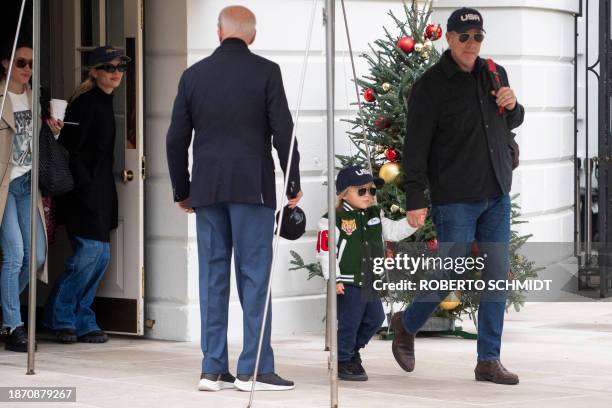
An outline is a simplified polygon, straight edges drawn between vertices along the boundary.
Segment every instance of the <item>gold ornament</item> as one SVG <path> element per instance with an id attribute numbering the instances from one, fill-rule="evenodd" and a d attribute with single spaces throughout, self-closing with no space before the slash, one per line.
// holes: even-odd
<path id="1" fill-rule="evenodd" d="M 433 47 L 433 42 L 430 40 L 426 40 L 423 45 L 424 45 L 424 49 L 429 50 L 431 50 Z"/>
<path id="2" fill-rule="evenodd" d="M 382 88 L 384 92 L 389 92 L 391 89 L 391 85 L 388 83 L 386 82 L 382 84 Z"/>
<path id="3" fill-rule="evenodd" d="M 460 298 L 460 293 L 461 292 L 457 291 L 456 292 L 452 292 L 440 303 L 439 307 L 440 309 L 448 311 L 456 309 L 461 303 Z"/>
<path id="4" fill-rule="evenodd" d="M 379 177 L 383 179 L 387 184 L 393 183 L 398 177 L 400 173 L 400 164 L 393 162 L 388 162 L 383 165 L 380 169 L 379 173 Z"/>
<path id="5" fill-rule="evenodd" d="M 396 213 L 400 211 L 400 207 L 398 205 L 394 204 L 392 205 L 391 205 L 390 209 L 392 213 Z"/>
<path id="6" fill-rule="evenodd" d="M 424 48 L 424 44 L 422 43 L 419 43 L 415 44 L 414 50 L 418 53 L 422 52 Z"/>

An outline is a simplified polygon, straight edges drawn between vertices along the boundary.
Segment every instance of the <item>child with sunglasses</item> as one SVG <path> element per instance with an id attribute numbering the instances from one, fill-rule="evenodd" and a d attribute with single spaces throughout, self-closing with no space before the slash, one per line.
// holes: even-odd
<path id="1" fill-rule="evenodd" d="M 406 219 L 395 221 L 386 218 L 381 208 L 375 205 L 376 187 L 382 180 L 373 178 L 369 171 L 356 166 L 349 166 L 339 172 L 336 182 L 337 201 L 336 210 L 337 272 L 336 282 L 338 321 L 338 377 L 343 380 L 354 381 L 367 381 L 368 377 L 362 365 L 359 350 L 365 346 L 384 322 L 385 316 L 381 299 L 372 288 L 373 277 L 373 259 L 385 256 L 384 241 L 399 241 L 412 235 L 417 229 L 409 226 Z M 328 219 L 326 214 L 318 222 L 317 257 L 321 264 L 325 279 L 329 279 L 329 270 Z"/>

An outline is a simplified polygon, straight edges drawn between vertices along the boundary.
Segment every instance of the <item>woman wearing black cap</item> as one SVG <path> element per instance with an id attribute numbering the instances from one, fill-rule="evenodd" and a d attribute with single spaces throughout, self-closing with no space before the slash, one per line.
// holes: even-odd
<path id="1" fill-rule="evenodd" d="M 92 305 L 97 289 L 110 260 L 110 232 L 118 226 L 118 204 L 113 169 L 115 137 L 116 132 L 113 105 L 113 92 L 120 84 L 130 59 L 112 47 L 99 47 L 90 54 L 90 69 L 87 77 L 77 89 L 70 101 L 65 121 L 73 124 L 66 126 L 59 140 L 70 152 L 70 166 L 76 188 L 58 201 L 59 214 L 63 215 L 74 254 L 66 260 L 64 273 L 58 278 L 45 310 L 45 325 L 56 331 L 57 341 L 64 343 L 82 342 L 93 343 L 107 342 L 108 336 L 98 327 Z"/>

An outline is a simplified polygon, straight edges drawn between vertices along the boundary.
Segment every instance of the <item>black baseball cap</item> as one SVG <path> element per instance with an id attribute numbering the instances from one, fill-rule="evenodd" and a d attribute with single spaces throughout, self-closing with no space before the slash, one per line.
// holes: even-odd
<path id="1" fill-rule="evenodd" d="M 336 194 L 339 194 L 347 188 L 351 186 L 360 186 L 372 182 L 374 182 L 377 187 L 380 187 L 383 183 L 382 179 L 373 177 L 370 171 L 359 166 L 350 166 L 340 170 L 336 179 Z"/>
<path id="2" fill-rule="evenodd" d="M 280 236 L 289 240 L 296 240 L 304 234 L 306 229 L 306 216 L 303 210 L 298 207 L 291 209 L 288 205 L 284 207 L 283 218 L 280 224 Z M 276 215 L 276 221 L 278 222 L 280 211 L 278 211 Z"/>
<path id="3" fill-rule="evenodd" d="M 119 59 L 124 62 L 128 62 L 131 61 L 131 58 L 125 55 L 119 50 L 111 46 L 103 46 L 94 49 L 89 56 L 89 66 L 93 67 L 97 65 L 106 63 L 118 58 Z"/>
<path id="4" fill-rule="evenodd" d="M 476 28 L 485 31 L 483 27 L 483 20 L 482 16 L 478 10 L 471 8 L 464 7 L 454 11 L 450 16 L 447 23 L 447 32 L 451 32 L 454 31 L 462 34 L 470 29 Z"/>

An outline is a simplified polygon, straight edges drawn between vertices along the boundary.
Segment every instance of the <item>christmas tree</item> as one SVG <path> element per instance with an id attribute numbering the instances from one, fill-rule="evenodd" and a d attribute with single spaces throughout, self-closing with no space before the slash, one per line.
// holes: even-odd
<path id="1" fill-rule="evenodd" d="M 369 73 L 357 81 L 363 92 L 362 108 L 356 119 L 347 121 L 354 126 L 347 134 L 358 153 L 351 156 L 337 155 L 342 167 L 354 164 L 368 168 L 367 162 L 370 160 L 373 172 L 386 181 L 377 197 L 378 203 L 391 218 L 398 219 L 405 215 L 405 194 L 401 183 L 400 154 L 403 144 L 406 122 L 406 112 L 407 100 L 414 83 L 424 72 L 439 60 L 441 54 L 434 48 L 433 43 L 442 37 L 442 30 L 439 24 L 430 24 L 431 4 L 426 4 L 421 10 L 414 0 L 410 5 L 404 3 L 405 18 L 401 20 L 395 16 L 393 12 L 388 12 L 397 29 L 393 34 L 383 27 L 385 36 L 370 45 L 371 54 L 362 54 L 370 66 Z M 435 230 L 429 218 L 424 228 L 420 229 L 412 241 L 432 241 L 430 245 L 435 244 Z"/>
<path id="2" fill-rule="evenodd" d="M 414 83 L 422 74 L 439 60 L 440 54 L 432 44 L 443 36 L 440 24 L 431 24 L 431 2 L 420 8 L 415 0 L 408 4 L 404 2 L 405 16 L 400 20 L 392 11 L 387 12 L 395 26 L 393 33 L 383 27 L 385 36 L 370 45 L 370 53 L 361 55 L 369 63 L 369 73 L 356 81 L 362 91 L 362 104 L 357 118 L 348 121 L 353 128 L 347 133 L 357 153 L 353 155 L 338 155 L 341 166 L 359 165 L 367 169 L 369 160 L 374 173 L 386 181 L 377 194 L 377 202 L 388 218 L 397 219 L 405 218 L 405 194 L 402 181 L 402 170 L 400 165 L 406 122 L 407 99 Z M 435 227 L 429 215 L 424 227 L 401 243 L 387 243 L 387 256 L 392 257 L 399 253 L 414 256 L 435 256 L 438 248 Z M 478 309 L 479 294 L 475 291 L 466 291 L 459 293 L 452 292 L 441 304 L 435 315 L 455 321 L 465 314 L 474 317 Z M 523 236 L 513 229 L 510 244 L 510 278 L 522 281 L 538 276 L 536 266 L 518 252 L 531 235 Z M 308 269 L 309 279 L 322 275 L 319 264 L 305 264 L 302 257 L 292 250 L 291 270 Z M 408 291 L 384 292 L 385 301 L 390 304 L 409 305 L 415 293 Z M 511 290 L 508 294 L 507 308 L 513 307 L 517 312 L 524 303 L 524 293 Z M 388 271 L 388 280 L 394 281 L 419 279 L 422 275 L 419 271 L 413 275 L 406 271 Z M 512 226 L 520 224 L 520 209 L 513 196 L 512 213 Z M 472 249 L 472 256 L 478 256 L 478 249 L 475 243 Z M 475 279 L 480 277 L 475 273 L 465 279 Z"/>

